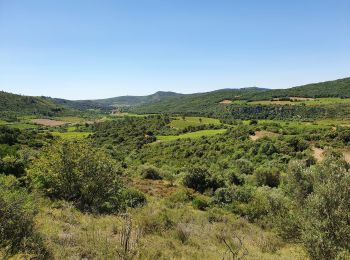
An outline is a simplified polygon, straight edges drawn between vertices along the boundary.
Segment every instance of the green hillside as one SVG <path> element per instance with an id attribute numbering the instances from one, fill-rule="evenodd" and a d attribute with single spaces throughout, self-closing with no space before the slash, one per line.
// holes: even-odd
<path id="1" fill-rule="evenodd" d="M 275 118 L 279 119 L 284 118 L 302 118 L 325 117 L 330 114 L 340 117 L 349 114 L 350 108 L 350 103 L 340 100 L 350 97 L 350 78 L 312 84 L 286 89 L 269 90 L 257 88 L 251 88 L 227 90 L 219 90 L 211 92 L 181 96 L 181 98 L 177 97 L 170 98 L 165 100 L 144 105 L 134 108 L 133 111 L 139 113 L 166 113 L 177 114 L 200 115 L 219 117 L 248 118 L 268 119 Z M 276 102 L 266 103 L 257 103 L 252 101 L 270 101 L 276 99 Z M 308 100 L 305 98 L 323 98 L 319 100 Z M 295 100 L 295 96 L 301 98 L 300 100 Z M 331 97 L 334 99 L 324 100 Z"/>
<path id="2" fill-rule="evenodd" d="M 0 118 L 10 118 L 15 116 L 24 115 L 33 115 L 52 116 L 60 113 L 66 110 L 61 106 L 59 106 L 51 101 L 41 97 L 34 97 L 18 95 L 5 92 L 1 91 L 0 94 Z"/>
<path id="3" fill-rule="evenodd" d="M 89 100 L 79 100 L 75 101 L 64 99 L 57 98 L 45 97 L 45 99 L 58 105 L 61 106 L 72 109 L 82 110 L 93 109 L 99 109 L 106 110 L 111 109 L 109 105 L 106 105 L 102 104 Z"/>
<path id="4" fill-rule="evenodd" d="M 164 99 L 171 97 L 178 97 L 183 95 L 181 94 L 170 92 L 159 91 L 151 95 L 143 96 L 123 96 L 111 98 L 95 100 L 91 100 L 91 102 L 101 106 L 132 106 L 146 104 L 163 100 Z"/>
<path id="5" fill-rule="evenodd" d="M 350 98 L 350 78 L 343 78 L 345 79 L 340 79 L 332 81 L 328 81 L 319 83 L 314 83 L 296 87 L 285 89 L 269 90 L 265 92 L 260 93 L 257 95 L 247 96 L 247 98 L 259 100 L 263 99 L 267 99 L 283 97 L 301 97 L 316 98 L 333 97 L 346 98 Z"/>

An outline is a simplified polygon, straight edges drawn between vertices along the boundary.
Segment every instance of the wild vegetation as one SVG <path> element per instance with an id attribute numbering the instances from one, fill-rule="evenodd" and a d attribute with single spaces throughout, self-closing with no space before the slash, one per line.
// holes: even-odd
<path id="1" fill-rule="evenodd" d="M 306 104 L 289 105 L 273 104 L 248 104 L 254 100 L 252 92 L 267 96 L 268 89 L 227 90 L 214 94 L 215 105 L 232 112 L 221 116 L 211 109 L 211 104 L 206 108 L 214 117 L 179 115 L 167 113 L 141 115 L 128 113 L 106 114 L 104 110 L 95 111 L 92 117 L 83 112 L 73 115 L 53 115 L 44 118 L 66 123 L 54 125 L 33 124 L 32 119 L 42 119 L 43 115 L 34 116 L 31 110 L 25 115 L 13 109 L 17 124 L 10 123 L 7 113 L 0 122 L 0 258 L 31 259 L 300 259 L 348 259 L 350 255 L 350 191 L 350 120 L 346 110 L 347 102 L 338 102 L 338 97 L 346 97 L 342 86 L 348 81 L 342 80 L 325 86 L 339 85 L 339 93 L 328 92 L 330 97 L 318 106 L 316 92 L 324 96 L 324 84 L 297 88 L 289 94 L 295 96 L 302 95 L 313 100 L 286 101 Z M 241 103 L 219 104 L 221 92 L 240 92 L 252 98 Z M 348 117 L 335 118 L 322 110 L 329 106 Z M 293 116 L 287 116 L 289 109 L 301 112 L 310 120 L 301 120 Z M 167 97 L 168 101 L 175 102 L 176 97 Z M 194 101 L 193 108 L 202 106 Z M 164 101 L 158 101 L 152 105 L 161 105 Z M 273 98 L 280 98 L 278 90 Z M 273 110 L 280 114 L 275 118 Z"/>

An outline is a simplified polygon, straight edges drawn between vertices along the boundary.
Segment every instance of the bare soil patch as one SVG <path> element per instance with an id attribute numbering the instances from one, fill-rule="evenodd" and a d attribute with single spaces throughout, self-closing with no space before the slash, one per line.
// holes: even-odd
<path id="1" fill-rule="evenodd" d="M 252 135 L 250 136 L 251 140 L 255 141 L 256 140 L 260 138 L 267 137 L 275 137 L 279 135 L 279 134 L 267 131 L 257 131 L 256 130 L 255 135 Z"/>
<path id="2" fill-rule="evenodd" d="M 230 104 L 233 102 L 230 100 L 224 100 L 219 103 L 221 104 Z"/>
<path id="3" fill-rule="evenodd" d="M 350 163 L 350 150 L 345 150 L 341 151 L 343 152 L 345 160 L 349 163 Z"/>
<path id="4" fill-rule="evenodd" d="M 312 147 L 312 150 L 314 154 L 314 158 L 318 161 L 322 161 L 324 157 L 324 150 L 320 148 L 314 147 Z"/>
<path id="5" fill-rule="evenodd" d="M 48 119 L 33 119 L 32 122 L 36 124 L 47 126 L 59 126 L 67 124 L 67 122 L 63 121 L 54 120 Z"/>
<path id="6" fill-rule="evenodd" d="M 314 157 L 318 162 L 323 160 L 324 158 L 324 150 L 320 148 L 314 147 L 312 147 L 312 149 Z M 344 155 L 344 159 L 349 163 L 350 163 L 350 150 L 348 149 L 341 149 L 343 150 L 338 150 Z"/>

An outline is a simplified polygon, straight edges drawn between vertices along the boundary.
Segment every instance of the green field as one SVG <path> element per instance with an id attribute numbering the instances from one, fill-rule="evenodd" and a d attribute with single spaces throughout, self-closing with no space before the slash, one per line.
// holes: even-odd
<path id="1" fill-rule="evenodd" d="M 218 125 L 220 124 L 220 120 L 212 118 L 200 117 L 183 117 L 185 118 L 180 117 L 176 117 L 174 121 L 173 119 L 170 124 L 171 127 L 179 129 L 183 129 L 189 126 L 197 126 L 209 124 Z"/>
<path id="2" fill-rule="evenodd" d="M 87 137 L 91 134 L 94 134 L 91 132 L 58 132 L 51 132 L 52 134 L 53 135 L 61 138 L 65 140 L 76 140 L 83 139 Z"/>
<path id="3" fill-rule="evenodd" d="M 205 136 L 212 136 L 226 132 L 226 129 L 217 129 L 213 130 L 204 130 L 188 133 L 176 136 L 157 136 L 157 140 L 164 142 L 173 141 L 173 140 L 189 138 L 194 139 L 199 138 Z"/>
<path id="4" fill-rule="evenodd" d="M 336 126 L 350 126 L 350 119 L 319 119 L 321 120 L 309 121 L 298 121 L 276 120 L 258 120 L 258 125 L 261 126 L 274 124 L 278 124 L 283 128 L 287 128 L 285 127 L 301 130 L 313 129 L 326 128 L 330 128 Z M 249 120 L 244 120 L 242 121 L 244 125 L 249 125 L 251 121 Z"/>
<path id="5" fill-rule="evenodd" d="M 3 121 L 2 122 L 1 120 L 0 125 L 4 125 L 8 127 L 21 129 L 22 130 L 27 129 L 31 129 L 38 128 L 38 125 L 31 124 L 25 123 L 19 123 L 21 122 L 15 123 L 10 123 Z"/>
<path id="6" fill-rule="evenodd" d="M 111 116 L 116 117 L 145 117 L 150 115 L 152 114 L 143 114 L 127 113 L 113 113 L 115 114 L 111 114 Z"/>

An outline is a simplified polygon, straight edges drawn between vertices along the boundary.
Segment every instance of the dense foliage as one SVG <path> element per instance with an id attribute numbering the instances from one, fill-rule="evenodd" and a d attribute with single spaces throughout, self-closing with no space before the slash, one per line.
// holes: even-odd
<path id="1" fill-rule="evenodd" d="M 44 248 L 41 239 L 34 229 L 34 218 L 37 212 L 37 208 L 33 196 L 27 193 L 25 189 L 21 188 L 15 178 L 0 176 L 0 248 L 5 248 L 6 252 L 10 255 L 17 252 L 22 251 L 35 254 L 39 257 L 44 257 L 48 255 Z"/>
<path id="2" fill-rule="evenodd" d="M 122 191 L 124 188 L 120 177 L 121 173 L 119 168 L 115 162 L 106 154 L 86 144 L 74 142 L 66 142 L 56 144 L 49 149 L 45 150 L 45 155 L 39 158 L 31 168 L 29 177 L 32 181 L 34 187 L 40 189 L 47 195 L 52 198 L 64 199 L 72 202 L 81 210 L 101 213 L 122 211 L 126 207 Z M 131 193 L 126 194 L 130 197 Z"/>

